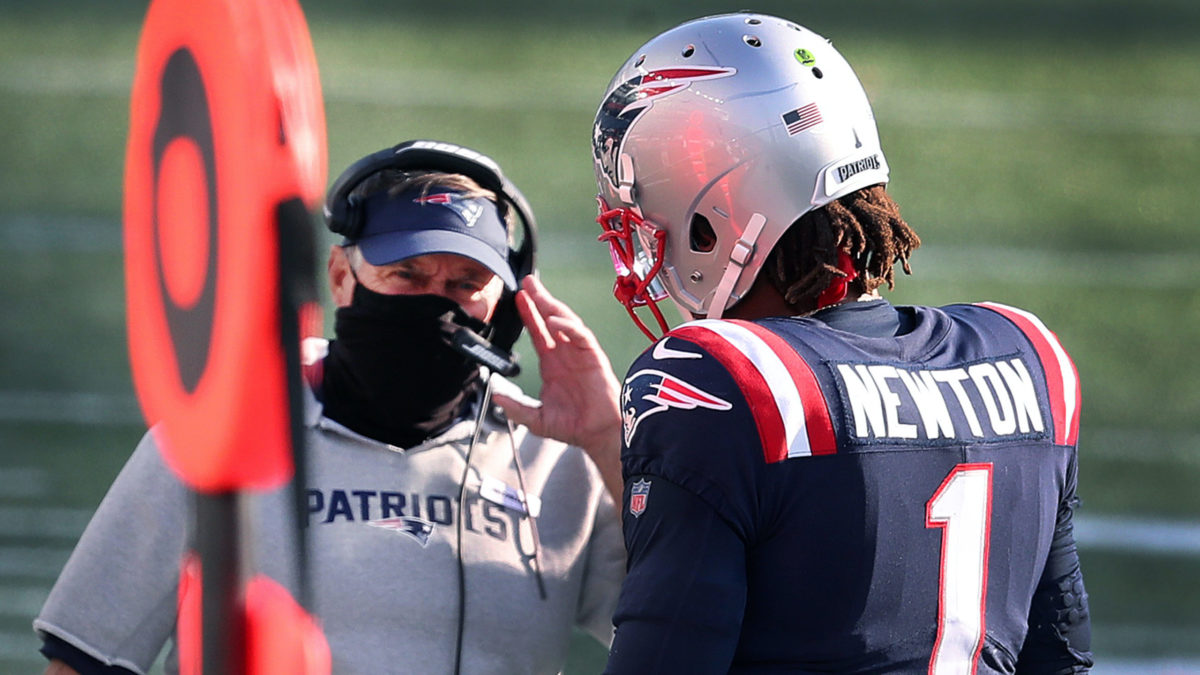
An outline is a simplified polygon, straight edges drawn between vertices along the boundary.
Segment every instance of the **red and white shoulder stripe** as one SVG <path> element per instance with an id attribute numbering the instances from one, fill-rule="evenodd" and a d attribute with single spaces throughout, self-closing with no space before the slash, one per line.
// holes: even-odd
<path id="1" fill-rule="evenodd" d="M 687 323 L 670 332 L 670 336 L 689 341 L 700 346 L 717 359 L 734 378 L 749 406 L 756 423 L 766 461 L 770 463 L 796 457 L 836 453 L 836 440 L 827 403 L 811 367 L 786 341 L 765 328 L 746 321 L 705 319 Z"/>
<path id="2" fill-rule="evenodd" d="M 1062 445 L 1075 445 L 1078 439 L 1081 389 L 1076 368 L 1055 334 L 1047 328 L 1039 318 L 1029 312 L 997 303 L 985 302 L 977 305 L 999 313 L 1014 323 L 1031 341 L 1041 361 L 1046 377 L 1050 398 L 1055 443 Z"/>

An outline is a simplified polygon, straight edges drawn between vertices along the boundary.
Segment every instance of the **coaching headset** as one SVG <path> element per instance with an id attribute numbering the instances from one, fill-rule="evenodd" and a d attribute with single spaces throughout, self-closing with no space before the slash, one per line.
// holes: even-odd
<path id="1" fill-rule="evenodd" d="M 451 143 L 429 140 L 412 140 L 373 153 L 355 162 L 340 175 L 329 189 L 324 207 L 325 222 L 331 231 L 354 242 L 364 227 L 364 197 L 352 196 L 354 189 L 371 176 L 385 170 L 442 172 L 464 175 L 496 195 L 502 216 L 510 212 L 521 225 L 520 240 L 515 249 L 510 242 L 507 259 L 518 285 L 523 277 L 534 273 L 537 229 L 532 211 L 525 197 L 503 174 L 495 161 L 479 152 Z M 513 375 L 518 371 L 511 351 L 523 327 L 515 306 L 515 293 L 506 290 L 492 316 L 490 341 L 464 328 L 454 331 L 452 346 L 503 375 Z"/>

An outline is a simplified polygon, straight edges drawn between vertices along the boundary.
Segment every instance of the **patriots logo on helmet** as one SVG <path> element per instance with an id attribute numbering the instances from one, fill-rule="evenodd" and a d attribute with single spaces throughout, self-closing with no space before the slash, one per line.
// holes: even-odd
<path id="1" fill-rule="evenodd" d="M 622 393 L 622 413 L 624 436 L 626 445 L 630 444 L 641 421 L 652 415 L 672 408 L 686 410 L 701 408 L 722 411 L 732 409 L 732 404 L 670 374 L 657 369 L 642 369 L 626 379 Z"/>
<path id="2" fill-rule="evenodd" d="M 617 86 L 602 104 L 593 129 L 593 150 L 595 159 L 601 166 L 614 188 L 620 183 L 617 171 L 618 161 L 625 136 L 636 120 L 656 99 L 688 88 L 694 81 L 728 76 L 737 73 L 735 68 L 709 67 L 667 68 L 650 71 L 632 78 Z"/>
<path id="3" fill-rule="evenodd" d="M 420 205 L 435 204 L 451 209 L 463 219 L 467 227 L 473 227 L 483 212 L 484 206 L 476 199 L 453 193 L 436 193 L 412 200 Z"/>
<path id="4" fill-rule="evenodd" d="M 431 522 L 420 518 L 410 517 L 393 517 L 379 520 L 368 521 L 367 524 L 373 527 L 390 530 L 407 535 L 420 543 L 422 547 L 426 547 L 435 525 Z"/>

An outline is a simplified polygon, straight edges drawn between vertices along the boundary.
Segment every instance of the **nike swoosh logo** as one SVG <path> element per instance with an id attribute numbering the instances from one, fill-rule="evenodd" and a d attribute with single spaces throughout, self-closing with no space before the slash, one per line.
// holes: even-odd
<path id="1" fill-rule="evenodd" d="M 667 338 L 655 344 L 652 354 L 653 358 L 657 360 L 674 359 L 674 358 L 691 359 L 702 358 L 701 354 L 672 349 L 666 346 Z"/>

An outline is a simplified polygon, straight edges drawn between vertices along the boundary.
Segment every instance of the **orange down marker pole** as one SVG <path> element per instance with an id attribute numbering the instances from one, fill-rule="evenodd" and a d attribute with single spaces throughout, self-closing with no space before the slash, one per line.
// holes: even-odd
<path id="1" fill-rule="evenodd" d="M 304 18 L 296 0 L 152 0 L 143 28 L 132 95 L 124 197 L 128 333 L 134 385 L 148 424 L 154 425 L 164 460 L 196 494 L 196 549 L 183 563 L 179 633 L 183 673 L 329 672 L 329 650 L 314 620 L 281 586 L 247 568 L 237 542 L 242 524 L 236 507 L 241 492 L 279 488 L 294 476 L 303 479 L 299 359 L 300 317 L 315 315 L 314 245 L 310 214 L 320 201 L 326 178 L 325 122 L 315 58 Z"/>

